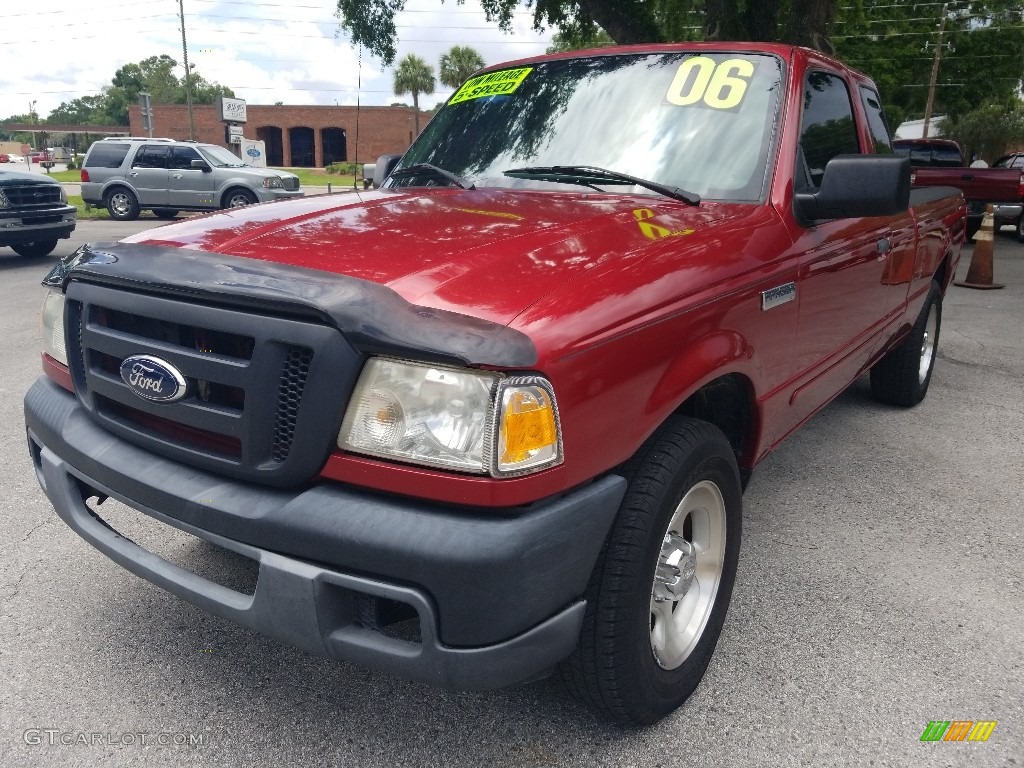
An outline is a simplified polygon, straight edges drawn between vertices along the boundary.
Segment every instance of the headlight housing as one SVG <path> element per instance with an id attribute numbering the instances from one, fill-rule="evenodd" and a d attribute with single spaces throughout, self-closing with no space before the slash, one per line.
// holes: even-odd
<path id="1" fill-rule="evenodd" d="M 339 448 L 356 453 L 450 470 L 498 477 L 525 474 L 559 464 L 563 459 L 557 410 L 552 385 L 542 377 L 507 377 L 498 373 L 424 364 L 388 358 L 369 359 L 353 392 L 337 442 Z"/>
<path id="2" fill-rule="evenodd" d="M 68 365 L 66 349 L 64 319 L 65 297 L 61 290 L 49 289 L 44 299 L 41 314 L 40 324 L 44 352 L 64 365 Z"/>
<path id="3" fill-rule="evenodd" d="M 9 201 L 8 199 L 2 190 L 0 190 L 0 208 L 5 208 L 9 206 Z"/>
<path id="4" fill-rule="evenodd" d="M 60 198 L 61 202 L 67 204 L 68 202 L 68 197 L 66 191 L 62 185 L 60 188 Z"/>
<path id="5" fill-rule="evenodd" d="M 282 180 L 278 177 L 265 177 L 262 181 L 262 186 L 265 188 L 282 188 L 283 186 Z"/>

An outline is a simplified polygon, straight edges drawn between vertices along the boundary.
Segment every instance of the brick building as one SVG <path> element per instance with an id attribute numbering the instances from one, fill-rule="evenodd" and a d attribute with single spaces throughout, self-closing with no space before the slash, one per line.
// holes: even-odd
<path id="1" fill-rule="evenodd" d="M 247 121 L 244 127 L 245 138 L 265 141 L 267 165 L 279 167 L 322 167 L 333 162 L 373 162 L 380 154 L 404 152 L 412 142 L 414 131 L 414 111 L 412 107 L 360 107 L 358 158 L 356 146 L 356 106 L 275 106 L 247 105 Z M 153 136 L 180 139 L 189 139 L 188 109 L 186 105 L 155 104 L 153 108 Z M 218 118 L 215 105 L 193 105 L 193 114 L 196 140 L 226 146 L 225 126 Z M 129 110 L 131 136 L 145 136 L 139 105 L 131 105 Z M 421 111 L 420 126 L 424 126 L 432 114 Z"/>

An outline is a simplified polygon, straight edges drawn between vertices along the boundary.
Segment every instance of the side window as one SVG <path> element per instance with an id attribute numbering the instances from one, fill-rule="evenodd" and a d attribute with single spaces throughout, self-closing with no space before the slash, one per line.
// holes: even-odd
<path id="1" fill-rule="evenodd" d="M 893 154 L 892 144 L 889 131 L 886 124 L 879 97 L 875 91 L 862 85 L 860 91 L 863 105 L 867 116 L 869 127 L 871 133 L 876 154 Z"/>
<path id="2" fill-rule="evenodd" d="M 193 147 L 173 147 L 171 151 L 171 157 L 169 167 L 173 170 L 192 170 L 191 164 L 192 160 L 202 160 L 199 154 Z"/>
<path id="3" fill-rule="evenodd" d="M 143 145 L 138 151 L 132 164 L 134 168 L 148 168 L 167 169 L 168 147 L 164 146 L 159 146 Z"/>
<path id="4" fill-rule="evenodd" d="M 815 189 L 819 187 L 828 161 L 840 154 L 860 154 L 850 95 L 843 79 L 835 75 L 818 71 L 808 72 L 805 82 L 803 112 L 801 127 L 797 175 L 798 187 Z"/>
<path id="5" fill-rule="evenodd" d="M 1020 168 L 1024 169 L 1024 155 L 1017 155 L 1009 167 L 1016 168 Z"/>
<path id="6" fill-rule="evenodd" d="M 93 143 L 84 167 L 105 168 L 119 168 L 128 152 L 130 145 L 126 143 L 100 142 Z"/>

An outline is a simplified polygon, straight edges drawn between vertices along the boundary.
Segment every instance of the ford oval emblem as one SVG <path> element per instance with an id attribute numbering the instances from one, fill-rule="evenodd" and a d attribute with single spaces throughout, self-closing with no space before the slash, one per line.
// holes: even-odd
<path id="1" fill-rule="evenodd" d="M 260 157 L 261 153 L 259 150 L 254 147 L 251 147 L 246 150 L 246 154 L 252 158 L 256 158 Z"/>
<path id="2" fill-rule="evenodd" d="M 134 355 L 125 359 L 120 367 L 120 377 L 136 395 L 147 400 L 160 403 L 167 403 L 179 400 L 187 395 L 187 383 L 181 372 L 171 364 L 159 358 L 146 355 Z"/>

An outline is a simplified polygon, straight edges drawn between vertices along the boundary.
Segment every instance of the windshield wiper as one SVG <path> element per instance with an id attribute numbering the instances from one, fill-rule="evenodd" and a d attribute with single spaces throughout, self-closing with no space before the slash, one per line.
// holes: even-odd
<path id="1" fill-rule="evenodd" d="M 700 204 L 700 196 L 685 190 L 611 170 L 586 165 L 571 165 L 567 166 L 538 166 L 505 170 L 504 175 L 516 178 L 535 179 L 567 183 L 574 183 L 589 186 L 599 184 L 612 185 L 617 184 L 621 185 L 630 184 L 642 187 L 674 199 L 696 206 Z"/>
<path id="2" fill-rule="evenodd" d="M 421 175 L 425 173 L 431 173 L 444 179 L 464 190 L 476 189 L 474 184 L 447 170 L 429 163 L 417 163 L 392 172 L 389 178 L 399 178 L 409 176 Z"/>

